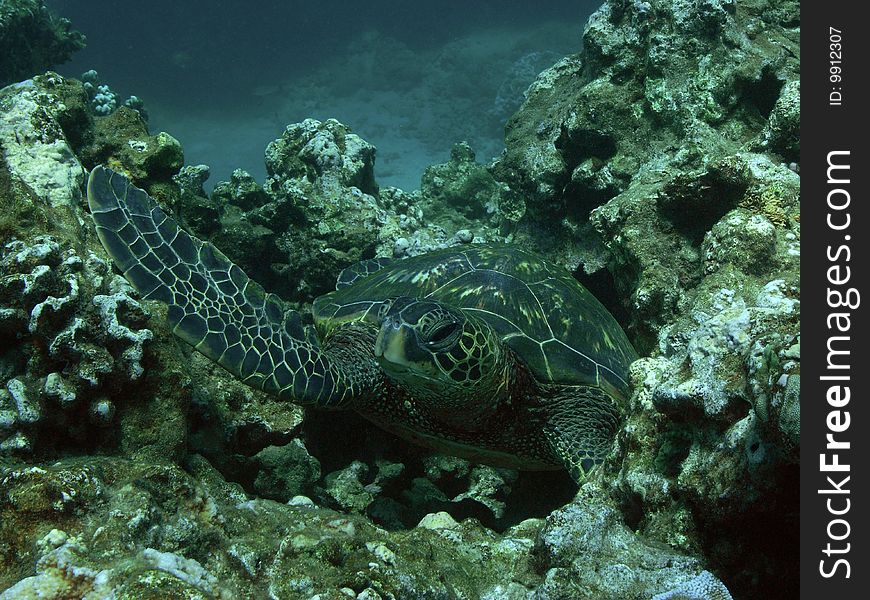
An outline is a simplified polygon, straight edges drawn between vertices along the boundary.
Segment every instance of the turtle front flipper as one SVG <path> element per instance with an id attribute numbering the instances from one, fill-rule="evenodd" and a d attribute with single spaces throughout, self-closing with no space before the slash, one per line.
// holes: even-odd
<path id="1" fill-rule="evenodd" d="M 621 413 L 613 398 L 597 387 L 579 386 L 558 391 L 548 405 L 548 418 L 544 430 L 544 434 L 554 453 L 563 464 L 575 481 L 582 483 L 593 468 L 602 462 L 612 449 L 615 436 L 621 421 Z"/>
<path id="2" fill-rule="evenodd" d="M 301 320 L 291 314 L 285 319 L 285 306 L 277 297 L 267 293 L 215 247 L 188 234 L 142 190 L 134 186 L 126 177 L 100 165 L 91 172 L 88 184 L 88 201 L 99 239 L 124 276 L 144 298 L 158 300 L 168 305 L 168 317 L 173 333 L 249 385 L 301 404 L 332 408 L 345 404 L 368 382 L 356 380 L 362 376 L 359 369 L 348 375 L 300 333 Z"/>

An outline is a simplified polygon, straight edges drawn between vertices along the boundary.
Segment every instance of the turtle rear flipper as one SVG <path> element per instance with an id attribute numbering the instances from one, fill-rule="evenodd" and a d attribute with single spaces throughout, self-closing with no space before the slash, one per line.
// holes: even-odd
<path id="1" fill-rule="evenodd" d="M 548 407 L 548 419 L 544 429 L 544 434 L 554 453 L 561 461 L 575 481 L 582 483 L 591 470 L 605 459 L 612 449 L 615 435 L 621 420 L 620 412 L 613 400 L 598 387 L 584 387 L 559 391 Z"/>
<path id="2" fill-rule="evenodd" d="M 300 403 L 326 407 L 339 405 L 350 400 L 353 382 L 343 381 L 342 374 L 315 345 L 309 342 L 300 327 L 301 320 L 286 311 L 284 303 L 275 296 L 267 293 L 215 247 L 188 234 L 142 190 L 135 187 L 126 177 L 100 165 L 89 174 L 88 201 L 101 243 L 127 279 L 143 298 L 158 300 L 168 305 L 168 317 L 174 334 L 251 386 Z"/>

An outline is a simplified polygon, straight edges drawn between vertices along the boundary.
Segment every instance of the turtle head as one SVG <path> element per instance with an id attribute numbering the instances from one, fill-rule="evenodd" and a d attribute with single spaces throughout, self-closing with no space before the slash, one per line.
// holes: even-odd
<path id="1" fill-rule="evenodd" d="M 492 413 L 501 399 L 508 397 L 509 362 L 505 348 L 498 334 L 484 321 L 460 310 L 435 302 L 402 297 L 394 300 L 383 318 L 375 345 L 375 355 L 389 378 L 409 393 L 414 400 L 423 404 L 430 413 L 453 425 L 472 430 L 479 421 Z"/>

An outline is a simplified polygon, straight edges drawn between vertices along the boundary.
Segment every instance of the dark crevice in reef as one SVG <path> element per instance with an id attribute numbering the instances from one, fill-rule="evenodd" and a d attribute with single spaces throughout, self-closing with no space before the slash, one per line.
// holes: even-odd
<path id="1" fill-rule="evenodd" d="M 593 129 L 585 129 L 571 130 L 563 126 L 560 135 L 555 141 L 555 146 L 566 163 L 566 171 L 570 171 L 585 160 L 589 158 L 596 158 L 605 161 L 615 155 L 617 148 L 615 140 L 609 134 Z"/>
<path id="2" fill-rule="evenodd" d="M 693 175 L 683 175 L 676 177 L 664 187 L 657 200 L 657 207 L 660 214 L 671 223 L 678 232 L 683 235 L 694 245 L 699 245 L 708 231 L 727 213 L 737 206 L 738 201 L 744 196 L 748 185 L 747 179 L 739 174 L 743 165 L 732 165 L 723 162 L 708 168 L 704 173 Z"/>
<path id="3" fill-rule="evenodd" d="M 760 75 L 757 80 L 751 80 L 744 83 L 742 92 L 742 96 L 745 101 L 740 104 L 751 106 L 758 110 L 759 117 L 766 121 L 769 117 L 780 94 L 785 81 L 779 78 L 771 65 L 766 65 L 762 70 Z"/>
<path id="4" fill-rule="evenodd" d="M 475 499 L 467 498 L 457 501 L 450 500 L 470 489 L 469 473 L 453 473 L 444 471 L 437 479 L 427 472 L 425 460 L 432 454 L 381 430 L 353 412 L 331 412 L 308 410 L 306 414 L 303 430 L 306 449 L 320 462 L 322 476 L 344 468 L 356 459 L 370 467 L 361 484 L 374 484 L 378 471 L 377 462 L 403 463 L 404 468 L 399 476 L 378 484 L 381 490 L 366 512 L 373 521 L 388 529 L 411 529 L 428 513 L 445 511 L 458 521 L 473 517 L 486 527 L 501 532 L 529 518 L 541 518 L 570 501 L 576 492 L 576 485 L 566 471 L 520 472 L 510 486 L 502 516 L 496 517 L 490 508 Z M 426 494 L 426 490 L 436 488 L 444 496 L 440 499 Z M 322 496 L 318 500 L 328 503 L 329 499 Z"/>
<path id="5" fill-rule="evenodd" d="M 628 332 L 632 318 L 624 304 L 624 300 L 618 291 L 612 273 L 607 269 L 600 269 L 591 275 L 580 268 L 573 272 L 575 278 L 603 304 L 624 330 Z"/>
<path id="6" fill-rule="evenodd" d="M 613 137 L 604 132 L 593 129 L 585 129 L 571 130 L 563 125 L 559 137 L 553 142 L 565 165 L 564 173 L 556 183 L 556 189 L 559 189 L 567 211 L 576 222 L 585 222 L 590 212 L 608 201 L 619 193 L 622 182 L 612 177 L 608 169 L 608 160 L 616 154 L 617 146 Z"/>
<path id="7" fill-rule="evenodd" d="M 751 509 L 734 513 L 734 520 L 724 520 L 701 531 L 701 540 L 713 571 L 728 583 L 734 598 L 763 598 L 772 600 L 797 598 L 799 594 L 799 578 L 778 576 L 772 574 L 799 574 L 799 502 L 795 491 L 799 484 L 799 465 L 790 465 L 779 469 L 772 475 L 778 481 L 773 488 L 776 492 L 755 503 Z M 696 521 L 702 524 L 713 522 L 702 518 Z M 759 571 L 767 576 L 759 578 Z"/>
<path id="8" fill-rule="evenodd" d="M 642 497 L 636 493 L 629 492 L 618 496 L 620 512 L 627 527 L 635 531 L 639 529 L 645 517 L 645 510 Z"/>

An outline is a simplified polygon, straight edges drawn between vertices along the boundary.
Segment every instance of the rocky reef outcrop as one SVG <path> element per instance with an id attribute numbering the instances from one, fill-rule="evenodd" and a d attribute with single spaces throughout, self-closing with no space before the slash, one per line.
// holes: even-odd
<path id="1" fill-rule="evenodd" d="M 703 552 L 719 575 L 747 597 L 790 593 L 778 582 L 757 580 L 758 569 L 774 573 L 795 568 L 798 505 L 796 501 L 800 363 L 799 268 L 800 249 L 799 150 L 799 10 L 796 2 L 607 2 L 591 17 L 584 30 L 584 51 L 545 70 L 528 90 L 526 102 L 508 123 L 505 154 L 493 167 L 494 175 L 525 196 L 530 216 L 519 224 L 517 236 L 549 249 L 603 297 L 609 298 L 641 353 L 652 355 L 634 364 L 634 405 L 609 468 L 611 493 L 636 531 L 686 550 Z M 539 233 L 549 221 L 548 237 Z"/>
<path id="2" fill-rule="evenodd" d="M 465 188 L 481 195 L 481 213 L 498 213 L 499 187 L 485 167 L 475 162 L 473 151 L 465 145 L 458 146 L 450 163 L 430 168 L 429 187 L 411 193 L 395 188 L 378 188 L 374 170 L 376 149 L 338 121 L 309 119 L 289 126 L 266 148 L 265 159 L 268 177 L 261 185 L 243 170 L 235 171 L 229 181 L 217 183 L 210 198 L 205 198 L 201 183 L 183 186 L 187 196 L 180 202 L 181 214 L 193 231 L 210 239 L 256 279 L 288 300 L 304 303 L 333 289 L 338 274 L 345 266 L 376 256 L 405 257 L 452 245 L 501 239 L 496 222 L 480 222 L 468 214 L 460 192 Z M 480 182 L 485 182 L 491 189 L 483 190 Z M 452 190 L 445 199 L 444 187 Z"/>

